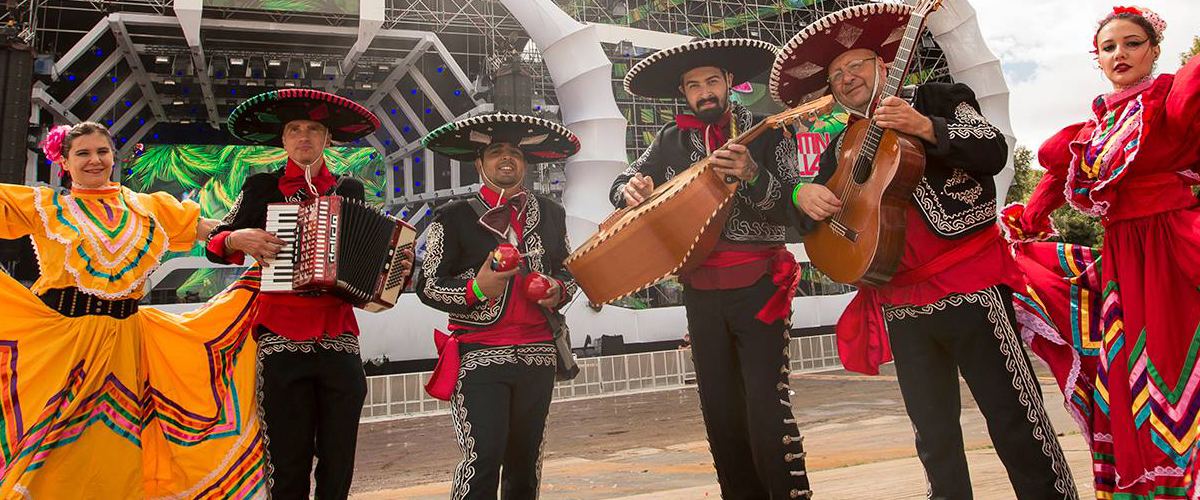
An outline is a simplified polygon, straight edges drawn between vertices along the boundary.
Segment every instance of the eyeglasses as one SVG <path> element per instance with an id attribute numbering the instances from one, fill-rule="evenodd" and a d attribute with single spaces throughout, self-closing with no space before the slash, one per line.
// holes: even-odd
<path id="1" fill-rule="evenodd" d="M 830 73 L 828 81 L 831 85 L 842 80 L 844 75 L 844 71 L 857 76 L 861 76 L 867 62 L 875 60 L 875 56 L 865 58 L 852 61 L 845 65 L 844 69 L 839 69 L 831 73 Z"/>

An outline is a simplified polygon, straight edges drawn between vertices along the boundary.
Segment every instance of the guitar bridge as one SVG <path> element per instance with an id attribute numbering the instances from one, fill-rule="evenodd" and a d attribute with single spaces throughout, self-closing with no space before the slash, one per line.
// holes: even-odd
<path id="1" fill-rule="evenodd" d="M 837 234 L 847 239 L 852 242 L 856 242 L 859 232 L 847 227 L 839 221 L 829 221 L 828 223 L 831 229 Z"/>

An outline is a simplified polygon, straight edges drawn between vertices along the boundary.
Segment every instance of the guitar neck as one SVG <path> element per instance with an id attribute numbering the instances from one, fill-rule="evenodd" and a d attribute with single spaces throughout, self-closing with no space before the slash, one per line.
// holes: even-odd
<path id="1" fill-rule="evenodd" d="M 917 11 L 912 14 L 907 25 L 905 32 L 892 65 L 887 74 L 887 79 L 879 100 L 898 95 L 908 72 L 920 35 L 923 30 L 926 17 L 925 13 Z M 866 131 L 860 151 L 860 158 L 868 164 L 872 162 L 875 154 L 883 135 L 883 129 L 872 122 Z"/>
<path id="2" fill-rule="evenodd" d="M 767 118 L 728 141 L 730 143 L 735 143 L 743 145 L 747 145 L 768 129 L 779 128 L 792 121 L 806 115 L 827 111 L 832 108 L 833 97 L 828 95 Z"/>
<path id="3" fill-rule="evenodd" d="M 880 99 L 892 96 L 898 95 L 904 81 L 907 76 L 919 37 L 923 30 L 926 17 L 920 13 L 915 13 L 911 16 L 893 63 L 888 73 L 886 83 Z"/>
<path id="4" fill-rule="evenodd" d="M 743 145 L 747 145 L 768 129 L 774 128 L 770 119 L 760 121 L 760 122 L 728 141 L 728 143 L 734 143 Z"/>

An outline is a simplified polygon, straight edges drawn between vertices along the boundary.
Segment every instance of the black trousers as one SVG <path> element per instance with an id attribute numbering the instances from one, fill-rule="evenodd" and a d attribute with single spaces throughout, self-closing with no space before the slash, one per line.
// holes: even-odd
<path id="1" fill-rule="evenodd" d="M 536 343 L 513 346 L 487 346 L 465 343 L 460 345 L 461 364 L 459 379 L 451 400 L 451 414 L 463 458 L 455 469 L 451 500 L 480 500 L 497 499 L 498 485 L 502 500 L 535 500 L 539 493 L 543 437 L 555 380 L 556 349 L 552 343 Z"/>
<path id="2" fill-rule="evenodd" d="M 962 374 L 986 421 L 988 431 L 999 458 L 1005 466 L 1017 498 L 1023 500 L 1078 499 L 1078 492 L 1044 407 L 1039 384 L 1033 375 L 1031 363 L 1016 332 L 1011 288 L 996 285 L 972 294 L 953 294 L 926 306 L 885 307 L 884 311 L 901 392 L 916 434 L 916 447 L 929 481 L 931 499 L 959 500 L 972 499 L 972 489 L 959 420 L 961 407 L 958 374 Z"/>
<path id="3" fill-rule="evenodd" d="M 260 401 L 271 469 L 271 499 L 276 500 L 297 500 L 310 498 L 310 476 L 315 477 L 315 498 L 319 500 L 338 500 L 348 498 L 353 476 L 357 431 L 362 407 L 367 390 L 365 375 L 356 344 L 340 349 L 306 343 L 280 343 L 260 342 Z M 317 461 L 314 475 L 313 468 L 314 457 Z"/>
<path id="4" fill-rule="evenodd" d="M 754 317 L 776 290 L 768 276 L 750 287 L 728 290 L 699 290 L 685 285 L 684 297 L 703 417 L 723 499 L 730 500 L 808 498 L 811 494 L 805 467 L 805 455 L 789 398 L 789 357 L 790 327 L 784 320 L 766 325 Z"/>

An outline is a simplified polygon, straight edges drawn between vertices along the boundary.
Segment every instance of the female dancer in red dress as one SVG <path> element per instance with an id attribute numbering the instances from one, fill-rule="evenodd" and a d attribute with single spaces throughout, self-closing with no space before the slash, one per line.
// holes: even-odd
<path id="1" fill-rule="evenodd" d="M 1092 446 L 1097 498 L 1164 499 L 1188 498 L 1195 482 L 1199 370 L 1196 365 L 1200 342 L 1200 211 L 1190 186 L 1200 183 L 1200 119 L 1200 58 L 1193 57 L 1176 75 L 1152 75 L 1166 24 L 1153 12 L 1143 8 L 1118 7 L 1102 20 L 1093 40 L 1100 69 L 1113 84 L 1113 91 L 1092 101 L 1093 116 L 1058 133 L 1040 147 L 1039 162 L 1048 170 L 1026 205 L 1006 206 L 1001 218 L 1029 280 L 1029 293 L 1018 299 L 1018 315 L 1024 326 L 1024 336 L 1053 369 L 1071 409 Z M 1029 243 L 1056 235 L 1048 216 L 1065 202 L 1084 213 L 1099 217 L 1105 228 L 1101 259 L 1089 249 L 1070 245 Z"/>

